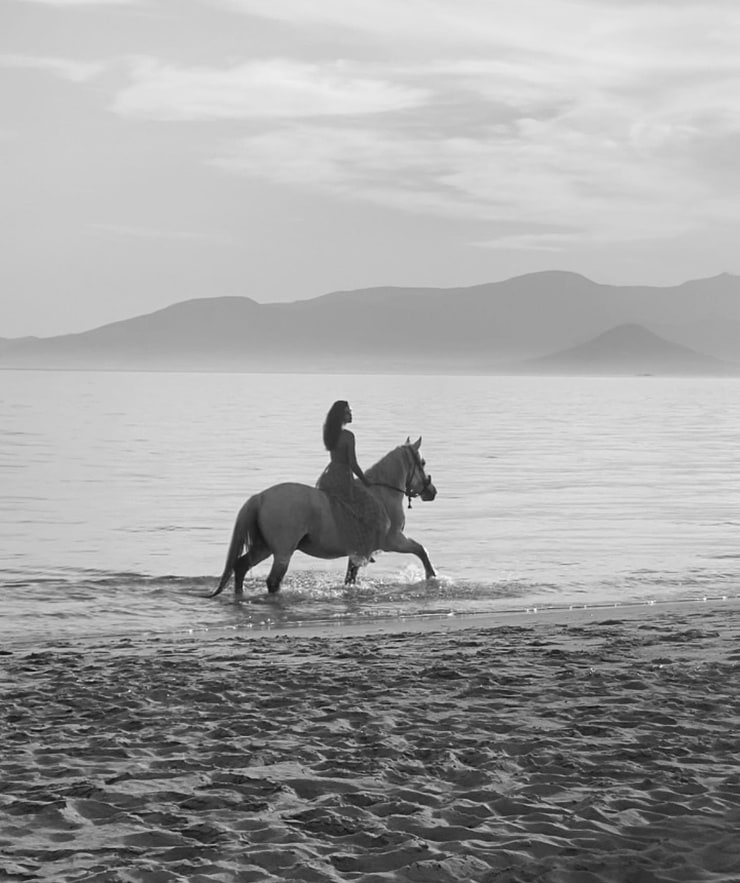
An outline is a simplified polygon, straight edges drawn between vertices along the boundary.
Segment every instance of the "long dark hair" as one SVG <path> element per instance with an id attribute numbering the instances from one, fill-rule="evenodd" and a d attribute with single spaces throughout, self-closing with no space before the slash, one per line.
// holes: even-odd
<path id="1" fill-rule="evenodd" d="M 329 411 L 323 426 L 323 441 L 327 450 L 332 450 L 337 444 L 345 419 L 346 410 L 349 406 L 347 401 L 343 400 L 339 400 L 334 402 Z"/>

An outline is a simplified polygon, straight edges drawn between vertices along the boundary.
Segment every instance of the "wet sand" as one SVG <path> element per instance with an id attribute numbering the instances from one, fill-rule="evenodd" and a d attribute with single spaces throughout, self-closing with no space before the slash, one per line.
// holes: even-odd
<path id="1" fill-rule="evenodd" d="M 223 636 L 216 640 L 119 639 L 87 646 L 4 650 L 0 661 L 0 880 L 99 881 L 363 881 L 577 882 L 740 881 L 740 602 L 736 600 L 419 623 L 409 632 L 403 623 L 388 632 Z"/>

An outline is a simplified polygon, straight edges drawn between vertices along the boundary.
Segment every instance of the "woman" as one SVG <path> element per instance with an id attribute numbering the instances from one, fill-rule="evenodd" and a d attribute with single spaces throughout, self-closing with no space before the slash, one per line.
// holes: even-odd
<path id="1" fill-rule="evenodd" d="M 356 558 L 367 559 L 380 548 L 383 535 L 387 532 L 390 522 L 384 507 L 367 488 L 370 483 L 356 460 L 354 433 L 344 427 L 352 421 L 352 412 L 347 401 L 341 400 L 335 402 L 329 410 L 323 428 L 323 442 L 330 455 L 330 462 L 318 480 L 317 487 L 329 496 L 337 528 L 350 556 Z"/>

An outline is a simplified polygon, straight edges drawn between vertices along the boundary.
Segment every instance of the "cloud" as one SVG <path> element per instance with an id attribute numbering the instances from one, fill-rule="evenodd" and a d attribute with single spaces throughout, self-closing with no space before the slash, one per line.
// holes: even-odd
<path id="1" fill-rule="evenodd" d="M 229 172 L 247 175 L 404 211 L 513 226 L 523 233 L 486 244 L 507 247 L 533 247 L 557 250 L 581 236 L 595 241 L 663 238 L 687 231 L 711 218 L 740 219 L 740 207 L 728 196 L 722 182 L 712 182 L 691 166 L 697 140 L 691 132 L 680 149 L 671 141 L 675 156 L 665 149 L 665 133 L 659 133 L 657 146 L 649 146 L 626 130 L 618 137 L 608 129 L 607 121 L 570 119 L 567 114 L 544 121 L 527 119 L 477 132 L 474 137 L 449 134 L 443 137 L 367 128 L 296 124 L 242 139 L 223 151 L 213 164 Z"/>
<path id="2" fill-rule="evenodd" d="M 92 62 L 83 62 L 69 59 L 11 54 L 1 54 L 0 59 L 0 67 L 22 70 L 37 70 L 47 72 L 57 77 L 78 83 L 85 82 L 99 75 L 105 69 L 103 64 Z"/>
<path id="3" fill-rule="evenodd" d="M 518 44 L 531 38 L 526 35 L 548 30 L 547 22 L 560 23 L 563 31 L 567 31 L 569 22 L 576 21 L 571 2 L 543 3 L 539 0 L 500 0 L 494 5 L 488 0 L 468 0 L 463 4 L 442 0 L 406 0 L 402 4 L 392 0 L 374 0 L 373 4 L 362 0 L 318 0 L 308 3 L 303 0 L 218 0 L 219 4 L 236 11 L 304 29 L 313 26 L 324 31 L 328 28 L 341 30 L 356 37 L 401 43 L 409 57 L 456 44 L 493 47 Z"/>
<path id="4" fill-rule="evenodd" d="M 400 8 L 394 0 L 377 0 L 372 4 L 349 0 L 221 0 L 241 12 L 281 21 L 281 25 L 335 27 L 382 47 L 386 63 L 376 76 L 399 89 L 424 88 L 426 99 L 396 115 L 349 128 L 340 121 L 287 121 L 225 146 L 214 162 L 222 169 L 407 211 L 510 225 L 518 232 L 489 242 L 499 247 L 559 250 L 578 238 L 593 242 L 670 237 L 714 222 L 740 222 L 740 204 L 733 198 L 740 175 L 737 146 L 740 141 L 740 58 L 736 49 L 740 33 L 740 7 L 721 0 L 686 0 L 679 4 L 655 2 L 623 5 L 615 0 L 572 0 L 450 3 L 443 0 L 410 0 Z"/>
<path id="5" fill-rule="evenodd" d="M 95 6 L 110 6 L 133 5 L 138 5 L 142 0 L 16 0 L 16 2 L 34 3 L 38 5 L 43 5 L 57 7 L 72 7 Z"/>
<path id="6" fill-rule="evenodd" d="M 555 253 L 563 251 L 575 245 L 584 245 L 584 236 L 583 231 L 579 230 L 567 233 L 547 232 L 541 233 L 503 234 L 491 240 L 469 243 L 475 247 L 501 249 L 526 252 L 537 251 Z M 586 238 L 592 243 L 596 238 L 611 241 L 611 239 L 604 236 L 596 237 L 592 235 Z"/>
<path id="7" fill-rule="evenodd" d="M 735 0 L 496 0 L 467 0 L 464 4 L 450 0 L 406 0 L 401 5 L 395 0 L 314 0 L 310 3 L 300 0 L 207 0 L 249 16 L 256 16 L 302 30 L 311 27 L 344 31 L 344 36 L 368 40 L 381 40 L 385 49 L 391 44 L 401 44 L 406 57 L 436 56 L 442 50 L 461 45 L 474 51 L 483 47 L 488 58 L 512 49 L 559 51 L 571 56 L 591 50 L 601 51 L 611 43 L 621 44 L 624 50 L 629 51 L 631 37 L 642 31 L 653 39 L 662 32 L 667 35 L 685 29 L 690 40 L 677 44 L 685 48 L 704 43 L 723 31 L 729 22 L 737 23 L 740 11 Z"/>
<path id="8" fill-rule="evenodd" d="M 95 235 L 130 238 L 144 240 L 164 240 L 182 242 L 202 242 L 212 244 L 227 244 L 232 241 L 230 234 L 213 232 L 200 231 L 178 230 L 118 224 L 97 223 L 90 226 L 90 232 Z"/>
<path id="9" fill-rule="evenodd" d="M 146 119 L 175 120 L 204 120 L 359 115 L 401 110 L 417 106 L 426 100 L 426 90 L 392 83 L 386 80 L 356 73 L 351 65 L 340 62 L 317 64 L 281 59 L 252 61 L 226 68 L 204 67 L 186 68 L 169 65 L 153 59 L 141 59 L 134 62 L 130 84 L 117 95 L 113 105 L 113 110 L 124 116 Z"/>
<path id="10" fill-rule="evenodd" d="M 479 244 L 509 248 L 559 250 L 579 241 L 601 242 L 670 237 L 706 223 L 740 221 L 738 145 L 740 141 L 740 6 L 721 0 L 684 0 L 680 2 L 603 0 L 472 0 L 460 5 L 448 0 L 313 0 L 200 0 L 201 7 L 219 7 L 261 18 L 257 29 L 267 45 L 290 51 L 293 57 L 268 57 L 196 66 L 152 57 L 123 59 L 128 80 L 107 106 L 129 120 L 221 122 L 215 129 L 222 140 L 210 163 L 224 171 L 397 210 L 496 225 L 503 232 L 494 240 L 482 236 Z M 78 82 L 95 75 L 97 67 L 63 60 L 6 56 L 1 65 L 42 69 Z"/>

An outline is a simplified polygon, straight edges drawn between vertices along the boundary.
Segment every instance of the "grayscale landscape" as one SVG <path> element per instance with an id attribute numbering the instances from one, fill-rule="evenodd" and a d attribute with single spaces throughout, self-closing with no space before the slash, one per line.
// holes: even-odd
<path id="1" fill-rule="evenodd" d="M 0 0 L 0 883 L 740 883 L 740 0 Z"/>

